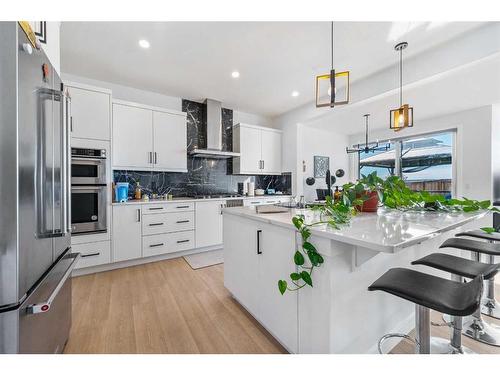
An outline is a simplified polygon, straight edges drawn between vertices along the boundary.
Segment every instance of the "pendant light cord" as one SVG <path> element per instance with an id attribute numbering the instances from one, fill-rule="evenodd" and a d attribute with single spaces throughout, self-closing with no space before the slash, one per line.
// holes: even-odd
<path id="1" fill-rule="evenodd" d="M 366 122 L 365 123 L 365 147 L 368 147 L 368 115 L 365 115 Z"/>
<path id="2" fill-rule="evenodd" d="M 400 70 L 400 106 L 404 105 L 403 104 L 403 92 L 402 87 L 403 83 L 403 75 L 402 60 L 403 48 L 401 48 L 400 51 L 400 62 L 399 66 Z"/>
<path id="3" fill-rule="evenodd" d="M 332 20 L 331 25 L 331 70 L 335 69 L 334 68 L 334 23 Z"/>

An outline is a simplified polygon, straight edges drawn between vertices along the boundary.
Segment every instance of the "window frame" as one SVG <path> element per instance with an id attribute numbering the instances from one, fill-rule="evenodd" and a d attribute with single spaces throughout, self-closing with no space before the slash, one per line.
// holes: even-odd
<path id="1" fill-rule="evenodd" d="M 447 133 L 451 133 L 452 141 L 451 140 L 452 150 L 452 161 L 451 166 L 452 170 L 451 187 L 451 194 L 454 199 L 457 193 L 457 161 L 456 157 L 457 139 L 457 128 L 447 129 L 409 135 L 400 137 L 388 138 L 378 142 L 382 144 L 389 142 L 394 145 L 395 154 L 400 156 L 396 157 L 394 170 L 396 175 L 402 178 L 402 146 L 404 141 L 419 137 L 425 137 Z M 356 157 L 357 169 L 357 173 L 358 179 L 361 178 L 360 154 L 358 152 Z M 368 144 L 373 146 L 373 142 Z"/>

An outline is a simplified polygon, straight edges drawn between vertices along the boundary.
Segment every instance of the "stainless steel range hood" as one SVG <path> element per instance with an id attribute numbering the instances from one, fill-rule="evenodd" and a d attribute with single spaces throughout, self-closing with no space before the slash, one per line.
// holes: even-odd
<path id="1" fill-rule="evenodd" d="M 206 106 L 204 113 L 204 119 L 207 125 L 207 149 L 198 149 L 196 148 L 189 151 L 189 155 L 193 157 L 220 159 L 225 159 L 233 157 L 240 157 L 239 153 L 228 151 L 223 151 L 222 148 L 222 113 L 221 115 L 222 107 L 221 102 L 207 98 L 204 103 Z"/>

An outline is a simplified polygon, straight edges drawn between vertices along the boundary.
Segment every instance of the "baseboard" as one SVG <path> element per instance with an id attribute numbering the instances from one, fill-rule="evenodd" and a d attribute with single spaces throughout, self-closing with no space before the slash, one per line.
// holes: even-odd
<path id="1" fill-rule="evenodd" d="M 211 246 L 202 248 L 198 248 L 184 251 L 143 258 L 105 264 L 100 265 L 86 268 L 78 269 L 74 270 L 72 274 L 73 277 L 108 271 L 123 268 L 145 264 L 159 261 L 177 258 L 189 255 L 211 251 L 215 250 L 222 249 L 222 246 L 218 245 L 216 246 Z"/>

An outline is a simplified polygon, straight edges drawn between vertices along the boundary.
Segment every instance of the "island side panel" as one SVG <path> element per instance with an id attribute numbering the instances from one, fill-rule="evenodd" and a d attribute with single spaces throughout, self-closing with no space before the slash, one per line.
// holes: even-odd
<path id="1" fill-rule="evenodd" d="M 294 230 L 269 224 L 243 217 L 224 213 L 224 285 L 238 302 L 249 312 L 290 352 L 298 353 L 298 329 L 297 308 L 298 294 L 294 292 L 287 292 L 282 296 L 278 289 L 278 279 L 288 279 L 289 274 L 296 269 L 293 260 L 296 243 Z"/>

